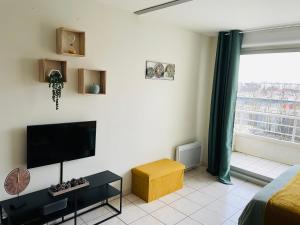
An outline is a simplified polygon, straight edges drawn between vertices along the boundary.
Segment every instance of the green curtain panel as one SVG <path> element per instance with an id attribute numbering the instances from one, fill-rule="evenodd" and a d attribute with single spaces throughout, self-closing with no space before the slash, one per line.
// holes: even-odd
<path id="1" fill-rule="evenodd" d="M 208 151 L 208 167 L 207 171 L 213 175 L 218 177 L 219 181 L 226 184 L 231 184 L 230 175 L 230 163 L 232 148 L 233 132 L 235 111 L 236 99 L 238 84 L 238 78 L 240 54 L 243 35 L 240 31 L 236 30 L 228 32 L 220 32 L 218 38 L 218 43 L 216 59 L 211 104 Z"/>

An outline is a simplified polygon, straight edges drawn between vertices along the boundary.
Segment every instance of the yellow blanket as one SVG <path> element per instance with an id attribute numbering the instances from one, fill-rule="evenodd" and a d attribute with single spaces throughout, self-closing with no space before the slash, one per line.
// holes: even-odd
<path id="1" fill-rule="evenodd" d="M 300 225 L 300 173 L 291 181 L 281 190 L 271 197 L 267 204 L 265 212 L 265 216 L 264 225 Z"/>

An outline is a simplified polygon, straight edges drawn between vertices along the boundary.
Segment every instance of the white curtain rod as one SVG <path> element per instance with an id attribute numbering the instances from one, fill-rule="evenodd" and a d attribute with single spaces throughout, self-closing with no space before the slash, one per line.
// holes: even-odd
<path id="1" fill-rule="evenodd" d="M 285 25 L 273 27 L 267 27 L 254 29 L 241 31 L 240 33 L 245 33 L 243 34 L 247 33 L 258 32 L 265 31 L 269 31 L 281 29 L 292 28 L 296 27 L 300 27 L 300 24 L 295 24 L 291 25 Z"/>

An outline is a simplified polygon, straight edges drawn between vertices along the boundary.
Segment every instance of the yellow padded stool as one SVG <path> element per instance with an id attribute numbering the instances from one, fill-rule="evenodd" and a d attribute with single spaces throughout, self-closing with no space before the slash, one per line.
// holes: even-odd
<path id="1" fill-rule="evenodd" d="M 173 192 L 182 188 L 183 186 L 184 172 L 185 166 L 178 162 L 171 160 L 167 159 L 163 159 L 157 161 L 142 165 L 132 169 L 132 192 L 139 197 L 145 201 L 148 202 L 155 200 L 163 196 Z"/>

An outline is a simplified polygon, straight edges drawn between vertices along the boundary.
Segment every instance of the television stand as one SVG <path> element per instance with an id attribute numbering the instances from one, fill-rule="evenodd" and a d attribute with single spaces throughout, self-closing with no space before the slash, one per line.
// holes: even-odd
<path id="1" fill-rule="evenodd" d="M 62 221 L 55 223 L 60 224 L 70 220 L 74 220 L 74 224 L 77 225 L 77 217 L 89 212 L 100 207 L 106 206 L 110 207 L 115 214 L 95 223 L 95 225 L 100 224 L 122 213 L 122 177 L 119 176 L 109 171 L 105 171 L 100 173 L 84 177 L 89 181 L 90 185 L 55 197 L 51 196 L 48 191 L 49 188 L 27 194 L 22 196 L 6 200 L 0 202 L 0 219 L 2 225 L 18 225 L 22 224 L 27 225 L 39 225 L 59 219 Z M 67 206 L 63 209 L 52 213 L 48 215 L 44 215 L 42 212 L 44 207 L 64 199 L 67 199 Z M 120 201 L 119 210 L 110 204 L 108 200 L 113 197 L 119 197 Z M 22 208 L 13 209 L 9 206 L 16 204 L 24 204 Z M 120 187 L 119 190 L 110 184 L 114 182 L 120 182 Z M 91 206 L 95 206 L 93 208 L 85 210 L 84 209 Z M 5 219 L 2 212 L 3 210 L 7 216 Z M 69 215 L 72 214 L 74 215 L 65 219 L 65 216 Z"/>

